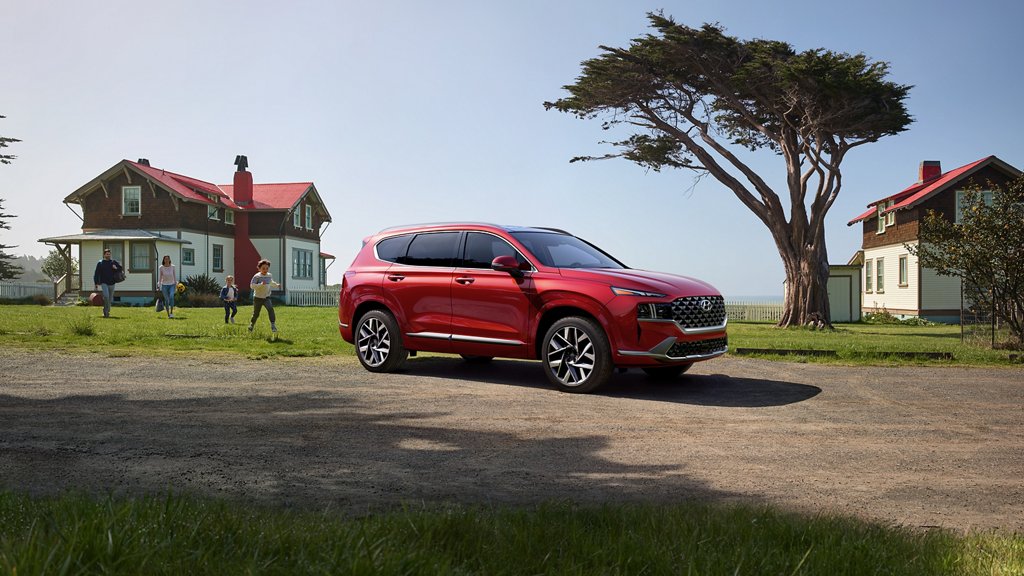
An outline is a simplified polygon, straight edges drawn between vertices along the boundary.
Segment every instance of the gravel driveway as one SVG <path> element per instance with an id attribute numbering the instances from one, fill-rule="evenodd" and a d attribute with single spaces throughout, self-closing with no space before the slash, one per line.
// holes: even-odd
<path id="1" fill-rule="evenodd" d="M 1024 531 L 1024 372 L 1020 369 L 889 367 L 841 367 L 726 358 L 698 364 L 687 376 L 673 383 L 653 383 L 637 372 L 616 375 L 611 385 L 595 395 L 569 395 L 547 388 L 538 363 L 499 360 L 487 365 L 467 364 L 454 357 L 412 359 L 402 375 L 372 375 L 350 358 L 247 360 L 212 355 L 195 361 L 139 357 L 120 358 L 7 350 L 0 352 L 0 488 L 48 495 L 68 489 L 131 494 L 183 491 L 294 506 L 329 506 L 355 515 L 404 502 L 533 503 L 549 500 L 667 502 L 691 499 L 772 504 L 798 511 L 828 511 L 912 526 Z"/>

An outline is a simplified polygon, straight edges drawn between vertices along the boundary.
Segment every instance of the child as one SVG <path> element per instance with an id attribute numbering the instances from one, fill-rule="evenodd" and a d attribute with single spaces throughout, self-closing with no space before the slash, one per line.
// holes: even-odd
<path id="1" fill-rule="evenodd" d="M 222 289 L 220 296 L 223 302 L 225 313 L 225 323 L 229 323 L 234 324 L 234 318 L 237 313 L 237 299 L 238 293 L 237 289 L 234 285 L 234 276 L 228 275 L 225 280 L 226 284 Z"/>
<path id="2" fill-rule="evenodd" d="M 250 287 L 253 292 L 253 312 L 248 329 L 251 333 L 258 318 L 262 307 L 266 307 L 271 326 L 272 333 L 277 333 L 275 314 L 270 296 L 273 288 L 281 287 L 279 283 L 273 281 L 272 276 L 269 272 L 271 262 L 266 259 L 261 259 L 258 264 L 259 272 L 254 275 L 250 283 Z"/>

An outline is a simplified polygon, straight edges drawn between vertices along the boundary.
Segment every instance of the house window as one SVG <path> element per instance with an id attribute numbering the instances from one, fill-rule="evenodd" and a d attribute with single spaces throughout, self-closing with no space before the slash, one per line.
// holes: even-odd
<path id="1" fill-rule="evenodd" d="M 886 214 L 886 225 L 889 226 L 895 225 L 895 212 L 893 211 Z M 889 200 L 886 205 L 886 209 L 892 208 L 895 204 L 895 200 Z"/>
<path id="2" fill-rule="evenodd" d="M 292 277 L 298 279 L 312 279 L 313 275 L 313 255 L 312 251 L 299 249 L 293 249 Z"/>
<path id="3" fill-rule="evenodd" d="M 151 252 L 151 244 L 142 242 L 130 242 L 130 258 L 129 269 L 133 272 L 153 271 Z"/>
<path id="4" fill-rule="evenodd" d="M 124 186 L 122 189 L 122 215 L 129 216 L 137 216 L 141 214 L 141 186 Z"/>
<path id="5" fill-rule="evenodd" d="M 214 272 L 223 272 L 223 245 L 217 244 L 212 244 L 212 268 Z"/>
<path id="6" fill-rule="evenodd" d="M 312 224 L 313 224 L 312 213 L 312 206 L 307 204 L 305 207 L 305 227 L 308 231 L 313 229 Z"/>
<path id="7" fill-rule="evenodd" d="M 215 206 L 208 206 L 208 218 L 212 220 L 219 220 L 219 209 Z"/>
<path id="8" fill-rule="evenodd" d="M 103 247 L 103 251 L 110 250 L 111 252 L 111 259 L 123 263 L 124 261 L 124 252 L 123 243 L 119 242 L 112 242 L 110 243 L 104 242 Z"/>
<path id="9" fill-rule="evenodd" d="M 865 291 L 869 293 L 873 292 L 873 260 L 865 260 Z"/>
<path id="10" fill-rule="evenodd" d="M 182 265 L 195 266 L 195 250 L 190 248 L 184 248 L 182 251 Z"/>
<path id="11" fill-rule="evenodd" d="M 224 216 L 224 220 L 225 224 L 234 225 L 234 212 L 231 210 L 225 209 Z"/>
<path id="12" fill-rule="evenodd" d="M 293 213 L 293 227 L 297 228 L 301 228 L 301 214 L 300 210 L 296 209 Z"/>
<path id="13" fill-rule="evenodd" d="M 885 215 L 882 214 L 885 209 L 885 204 L 884 202 L 877 205 L 877 234 L 881 234 L 885 232 L 886 225 L 885 222 Z"/>
<path id="14" fill-rule="evenodd" d="M 960 223 L 962 219 L 963 210 L 966 200 L 966 191 L 958 190 L 956 193 L 956 206 L 955 223 Z M 992 206 L 994 197 L 993 192 L 987 190 L 975 194 L 976 199 L 978 195 L 980 195 L 986 206 Z"/>
<path id="15" fill-rule="evenodd" d="M 875 284 L 877 293 L 884 293 L 884 258 L 876 258 L 876 280 Z"/>
<path id="16" fill-rule="evenodd" d="M 908 285 L 908 255 L 901 255 L 899 258 L 899 286 L 904 287 Z"/>

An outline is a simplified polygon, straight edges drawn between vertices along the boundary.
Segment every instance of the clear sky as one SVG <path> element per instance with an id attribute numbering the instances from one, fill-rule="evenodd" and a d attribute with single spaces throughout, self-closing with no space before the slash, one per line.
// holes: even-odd
<path id="1" fill-rule="evenodd" d="M 648 31 L 645 13 L 660 9 L 688 26 L 717 21 L 736 37 L 785 40 L 799 50 L 821 47 L 891 62 L 893 81 L 915 85 L 907 104 L 916 121 L 907 132 L 852 151 L 844 163 L 844 187 L 826 222 L 830 262 L 844 264 L 860 246 L 859 228 L 845 225 L 870 202 L 914 183 L 921 160 L 940 160 L 945 171 L 993 154 L 1024 169 L 1021 114 L 1024 4 L 1013 0 L 832 2 L 747 0 L 635 1 L 583 0 L 449 1 L 242 1 L 0 0 L 0 116 L 0 135 L 24 140 L 4 150 L 19 157 L 0 169 L 0 193 L 13 230 L 0 231 L 0 243 L 18 245 L 13 254 L 45 255 L 49 249 L 38 238 L 80 232 L 80 220 L 60 202 L 64 197 L 122 159 L 148 158 L 154 166 L 220 184 L 231 184 L 234 156 L 245 153 L 256 182 L 314 181 L 334 219 L 323 235 L 322 249 L 337 256 L 328 278 L 336 283 L 367 235 L 396 224 L 457 220 L 560 227 L 596 243 L 632 267 L 693 275 L 712 282 L 727 296 L 782 294 L 783 269 L 767 229 L 719 183 L 682 171 L 649 172 L 624 160 L 568 164 L 573 155 L 605 153 L 599 123 L 543 110 L 542 102 L 559 98 L 600 44 L 619 46 Z M 782 162 L 766 152 L 754 164 L 780 191 L 785 176 Z"/>

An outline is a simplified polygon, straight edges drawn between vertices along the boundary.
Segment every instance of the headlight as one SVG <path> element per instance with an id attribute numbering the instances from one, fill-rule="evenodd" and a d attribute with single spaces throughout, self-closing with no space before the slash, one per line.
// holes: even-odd
<path id="1" fill-rule="evenodd" d="M 614 294 L 620 296 L 635 296 L 640 297 L 661 298 L 666 296 L 665 294 L 648 291 L 615 287 L 611 287 L 611 289 Z"/>

